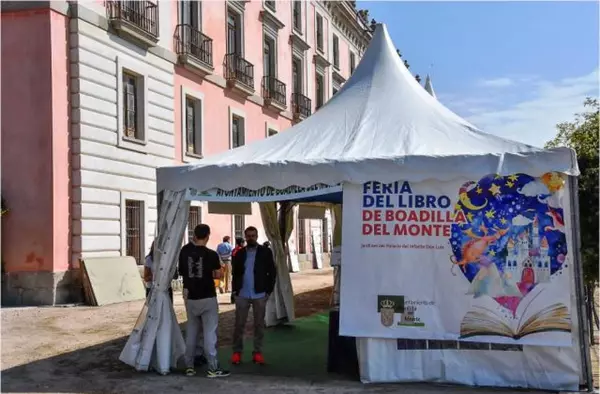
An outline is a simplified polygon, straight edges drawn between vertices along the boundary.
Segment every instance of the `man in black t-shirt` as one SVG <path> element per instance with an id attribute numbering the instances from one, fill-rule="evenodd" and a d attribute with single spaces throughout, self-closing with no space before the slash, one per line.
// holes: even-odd
<path id="1" fill-rule="evenodd" d="M 195 227 L 193 240 L 182 248 L 179 258 L 179 272 L 183 279 L 183 290 L 186 294 L 185 300 L 188 320 L 186 328 L 186 350 L 185 354 L 186 372 L 188 376 L 195 375 L 194 361 L 197 344 L 198 331 L 202 326 L 204 339 L 204 350 L 208 365 L 207 377 L 211 378 L 228 376 L 229 372 L 221 369 L 218 364 L 217 355 L 218 301 L 217 300 L 214 279 L 223 277 L 219 256 L 215 251 L 205 247 L 210 237 L 210 226 L 201 224 Z"/>

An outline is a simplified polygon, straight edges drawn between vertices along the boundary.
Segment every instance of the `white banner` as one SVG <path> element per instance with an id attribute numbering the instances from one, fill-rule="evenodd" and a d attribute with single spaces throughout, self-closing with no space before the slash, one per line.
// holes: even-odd
<path id="1" fill-rule="evenodd" d="M 317 184 L 309 187 L 291 186 L 285 189 L 276 189 L 272 187 L 266 187 L 256 190 L 251 190 L 243 187 L 228 191 L 220 189 L 213 189 L 205 191 L 201 191 L 194 189 L 189 189 L 186 194 L 186 200 L 194 200 L 216 202 L 266 202 L 275 201 L 298 200 L 327 194 L 338 193 L 342 191 L 342 185 L 333 185 Z"/>
<path id="2" fill-rule="evenodd" d="M 490 175 L 477 180 L 414 183 L 400 181 L 392 184 L 370 183 L 344 186 L 341 307 L 340 335 L 360 337 L 423 339 L 559 346 L 572 346 L 570 302 L 571 274 L 563 216 L 564 178 L 553 172 L 536 179 L 523 173 L 508 176 Z"/>

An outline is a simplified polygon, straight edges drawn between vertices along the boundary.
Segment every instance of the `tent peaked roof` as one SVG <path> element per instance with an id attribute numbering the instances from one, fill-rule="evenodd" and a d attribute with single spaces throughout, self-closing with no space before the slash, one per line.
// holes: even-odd
<path id="1" fill-rule="evenodd" d="M 431 79 L 429 74 L 427 74 L 427 75 L 424 87 L 427 92 L 433 97 L 436 98 L 436 97 L 432 84 Z"/>
<path id="2" fill-rule="evenodd" d="M 567 149 L 547 151 L 484 133 L 445 107 L 422 87 L 406 68 L 398 55 L 385 26 L 378 24 L 369 46 L 354 73 L 337 94 L 315 113 L 300 123 L 275 136 L 206 158 L 192 165 L 159 169 L 157 173 L 158 189 L 180 190 L 191 186 L 199 190 L 218 188 L 226 190 L 244 187 L 254 190 L 267 186 L 282 188 L 290 186 L 310 186 L 320 183 L 333 185 L 342 182 L 352 182 L 436 179 L 453 179 L 466 176 L 474 178 L 487 173 L 512 173 L 516 172 L 541 173 L 551 170 L 571 171 L 574 159 L 572 151 Z"/>

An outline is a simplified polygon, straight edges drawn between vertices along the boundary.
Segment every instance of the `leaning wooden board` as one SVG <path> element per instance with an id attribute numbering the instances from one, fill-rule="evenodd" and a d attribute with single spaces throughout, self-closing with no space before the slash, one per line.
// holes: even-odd
<path id="1" fill-rule="evenodd" d="M 144 285 L 134 258 L 126 255 L 125 257 L 103 258 L 98 258 L 86 259 L 82 261 L 84 285 L 84 289 L 87 299 L 89 296 L 89 304 L 96 306 L 100 306 L 117 303 L 145 299 L 146 294 Z M 86 286 L 91 289 L 86 291 Z"/>
<path id="2" fill-rule="evenodd" d="M 91 306 L 97 306 L 97 304 L 89 280 L 85 266 L 85 264 L 82 260 L 80 263 L 81 270 L 80 268 L 83 287 L 85 303 Z"/>

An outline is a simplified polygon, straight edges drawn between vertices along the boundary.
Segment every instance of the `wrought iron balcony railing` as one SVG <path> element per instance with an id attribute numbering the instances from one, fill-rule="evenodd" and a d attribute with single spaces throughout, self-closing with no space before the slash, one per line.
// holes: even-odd
<path id="1" fill-rule="evenodd" d="M 225 54 L 224 71 L 226 80 L 238 82 L 254 90 L 254 65 L 243 58 L 240 54 L 235 53 Z"/>
<path id="2" fill-rule="evenodd" d="M 282 82 L 274 77 L 270 76 L 264 76 L 262 82 L 262 94 L 264 99 L 267 99 L 280 105 L 286 107 L 286 85 Z"/>
<path id="3" fill-rule="evenodd" d="M 311 99 L 299 93 L 292 93 L 292 108 L 294 116 L 299 117 L 307 117 L 311 115 Z"/>
<path id="4" fill-rule="evenodd" d="M 176 50 L 178 55 L 188 55 L 193 57 L 205 64 L 211 67 L 213 66 L 212 46 L 213 40 L 189 24 L 181 24 L 176 26 Z"/>
<path id="5" fill-rule="evenodd" d="M 144 32 L 154 37 L 158 37 L 159 33 L 158 16 L 158 5 L 151 1 L 110 1 L 106 1 L 107 12 L 110 20 L 117 20 L 126 22 L 138 28 Z"/>

